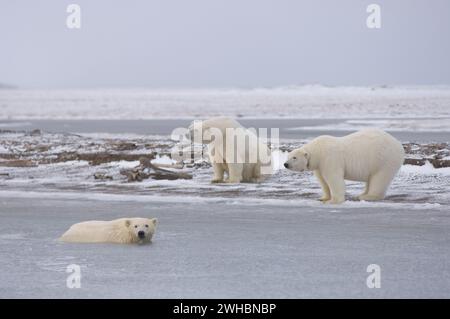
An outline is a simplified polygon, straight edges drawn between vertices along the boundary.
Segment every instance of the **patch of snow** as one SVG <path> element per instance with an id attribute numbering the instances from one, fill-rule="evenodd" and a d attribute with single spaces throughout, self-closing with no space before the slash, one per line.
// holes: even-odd
<path id="1" fill-rule="evenodd" d="M 127 161 L 121 160 L 123 161 L 111 162 L 110 161 L 109 165 L 114 166 L 116 166 L 122 169 L 126 169 L 133 168 L 139 165 L 141 163 L 138 161 Z"/>
<path id="2" fill-rule="evenodd" d="M 172 165 L 177 163 L 178 162 L 174 160 L 169 157 L 170 156 L 165 155 L 163 156 L 158 156 L 150 162 L 154 164 L 159 164 Z"/>
<path id="3" fill-rule="evenodd" d="M 438 168 L 434 168 L 432 164 L 431 163 L 427 161 L 424 165 L 420 166 L 414 165 L 403 165 L 401 168 L 401 172 L 407 174 L 413 174 L 432 175 L 443 175 L 450 176 L 450 167 Z"/>
<path id="4" fill-rule="evenodd" d="M 9 149 L 4 146 L 0 144 L 0 153 L 8 153 L 9 151 Z"/>
<path id="5" fill-rule="evenodd" d="M 280 150 L 273 150 L 272 152 L 272 156 L 273 170 L 276 171 L 281 169 L 285 169 L 284 164 L 287 160 L 288 154 L 288 152 L 284 152 Z"/>

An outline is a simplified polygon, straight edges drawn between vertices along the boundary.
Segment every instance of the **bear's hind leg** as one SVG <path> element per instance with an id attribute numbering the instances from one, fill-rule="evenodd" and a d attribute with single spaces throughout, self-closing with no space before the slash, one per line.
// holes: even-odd
<path id="1" fill-rule="evenodd" d="M 225 182 L 230 183 L 239 183 L 242 181 L 243 175 L 243 164 L 236 163 L 234 164 L 228 164 L 228 171 L 229 173 L 228 180 Z"/>
<path id="2" fill-rule="evenodd" d="M 220 183 L 224 181 L 224 177 L 225 165 L 221 163 L 213 163 L 214 176 L 212 180 L 211 179 L 211 183 Z"/>
<path id="3" fill-rule="evenodd" d="M 390 172 L 380 171 L 370 177 L 368 184 L 369 184 L 368 192 L 357 197 L 361 200 L 370 201 L 382 200 L 385 196 L 388 188 L 392 180 L 395 175 Z"/>
<path id="4" fill-rule="evenodd" d="M 369 189 L 369 182 L 368 180 L 365 184 L 365 188 L 363 193 L 361 193 L 358 197 L 360 200 L 360 197 L 366 195 L 368 193 Z"/>
<path id="5" fill-rule="evenodd" d="M 241 182 L 248 183 L 255 183 L 258 181 L 258 177 L 256 173 L 257 171 L 256 165 L 254 164 L 245 163 L 244 165 L 243 163 L 242 177 Z"/>
<path id="6" fill-rule="evenodd" d="M 320 184 L 322 189 L 323 193 L 322 197 L 318 200 L 322 201 L 327 201 L 331 199 L 331 196 L 330 189 L 326 182 L 318 170 L 315 170 L 314 173 Z"/>

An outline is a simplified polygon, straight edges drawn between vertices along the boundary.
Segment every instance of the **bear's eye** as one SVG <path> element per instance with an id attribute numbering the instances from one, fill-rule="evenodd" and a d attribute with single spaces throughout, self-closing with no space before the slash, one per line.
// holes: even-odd
<path id="1" fill-rule="evenodd" d="M 139 226 L 136 225 L 133 227 L 137 228 Z"/>
<path id="2" fill-rule="evenodd" d="M 292 158 L 295 160 L 298 158 L 294 157 Z"/>
<path id="3" fill-rule="evenodd" d="M 144 226 L 148 228 L 150 226 L 146 225 Z"/>

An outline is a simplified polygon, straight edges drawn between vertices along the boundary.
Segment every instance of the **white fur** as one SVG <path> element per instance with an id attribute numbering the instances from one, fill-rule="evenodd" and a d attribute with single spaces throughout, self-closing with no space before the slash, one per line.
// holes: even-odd
<path id="1" fill-rule="evenodd" d="M 139 218 L 121 218 L 110 221 L 89 221 L 78 223 L 73 225 L 61 236 L 60 240 L 66 242 L 91 243 L 119 243 L 123 244 L 152 242 L 151 241 L 156 229 L 157 219 Z M 138 236 L 139 231 L 144 232 L 145 236 L 143 239 Z"/>
<path id="2" fill-rule="evenodd" d="M 214 176 L 211 182 L 216 183 L 226 182 L 230 183 L 251 182 L 258 182 L 262 180 L 264 176 L 272 173 L 272 163 L 270 155 L 270 151 L 266 144 L 262 143 L 254 132 L 244 128 L 236 120 L 226 117 L 217 117 L 202 121 L 200 129 L 197 129 L 193 123 L 190 127 L 191 137 L 200 135 L 202 143 L 208 144 L 208 150 L 210 161 L 213 167 L 214 172 Z M 237 142 L 233 144 L 231 140 L 227 141 L 227 129 L 232 129 L 238 140 L 245 141 L 246 136 L 252 142 L 247 144 L 241 144 Z M 234 146 L 232 148 L 227 148 L 227 142 Z M 228 179 L 224 180 L 226 172 Z M 235 151 L 229 152 L 230 149 Z"/>
<path id="3" fill-rule="evenodd" d="M 375 129 L 367 129 L 343 137 L 323 136 L 318 137 L 304 146 L 289 153 L 288 160 L 284 165 L 289 169 L 297 171 L 312 170 L 322 186 L 323 194 L 322 201 L 329 203 L 342 203 L 345 199 L 345 179 L 349 180 L 366 182 L 365 190 L 358 198 L 362 200 L 379 200 L 383 199 L 390 184 L 404 161 L 404 150 L 402 144 L 388 133 Z"/>

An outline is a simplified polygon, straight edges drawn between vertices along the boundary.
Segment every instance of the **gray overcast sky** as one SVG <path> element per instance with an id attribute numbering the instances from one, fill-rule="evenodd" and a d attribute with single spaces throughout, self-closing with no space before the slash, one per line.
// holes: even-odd
<path id="1" fill-rule="evenodd" d="M 174 0 L 27 0 L 0 0 L 0 82 L 33 88 L 136 87 L 254 87 L 314 83 L 333 85 L 408 84 L 450 84 L 450 0 L 444 0 Z M 71 3 L 80 4 L 82 11 L 82 29 L 76 30 L 66 28 L 66 6 Z M 377 30 L 366 28 L 366 6 L 372 2 L 381 5 L 382 28 Z"/>

